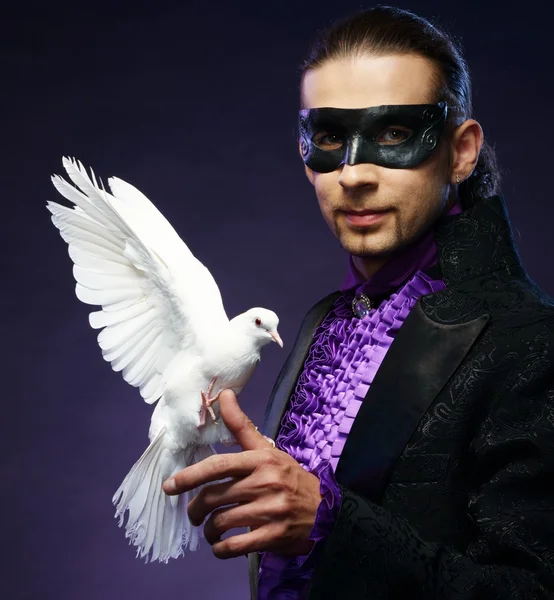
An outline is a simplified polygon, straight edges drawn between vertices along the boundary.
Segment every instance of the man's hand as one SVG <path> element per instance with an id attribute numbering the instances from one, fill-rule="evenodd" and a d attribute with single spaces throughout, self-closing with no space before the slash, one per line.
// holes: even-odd
<path id="1" fill-rule="evenodd" d="M 271 443 L 262 436 L 238 405 L 235 394 L 230 390 L 224 390 L 219 397 L 221 418 L 244 452 L 214 455 L 179 472 L 165 482 L 162 489 L 169 495 L 179 494 L 210 482 L 232 477 L 230 481 L 205 486 L 188 505 L 188 514 L 193 525 L 199 526 L 210 512 L 211 514 L 204 527 L 205 538 L 211 544 L 214 555 L 219 558 L 230 558 L 258 551 L 273 551 L 287 555 L 303 555 L 308 553 L 313 545 L 308 536 L 314 524 L 317 509 L 321 501 L 318 478 L 304 469 L 289 455 L 273 447 Z M 220 540 L 221 536 L 229 530 L 238 527 L 251 527 L 252 531 Z"/>

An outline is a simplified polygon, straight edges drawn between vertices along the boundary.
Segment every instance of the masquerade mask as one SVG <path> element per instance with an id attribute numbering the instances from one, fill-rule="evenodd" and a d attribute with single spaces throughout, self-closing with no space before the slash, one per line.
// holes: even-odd
<path id="1" fill-rule="evenodd" d="M 383 167 L 407 169 L 416 167 L 430 157 L 437 146 L 446 122 L 447 105 L 444 101 L 437 104 L 413 105 L 387 105 L 358 109 L 326 108 L 302 109 L 299 115 L 299 129 L 303 161 L 313 171 L 324 173 L 333 171 L 343 164 L 372 163 Z"/>

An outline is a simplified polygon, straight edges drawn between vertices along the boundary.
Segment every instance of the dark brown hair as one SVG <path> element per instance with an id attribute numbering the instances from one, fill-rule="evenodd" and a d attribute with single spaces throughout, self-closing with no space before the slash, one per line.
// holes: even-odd
<path id="1" fill-rule="evenodd" d="M 432 102 L 447 101 L 449 108 L 448 132 L 472 116 L 472 91 L 469 70 L 460 48 L 446 32 L 440 30 L 427 20 L 408 11 L 394 7 L 380 5 L 340 20 L 319 34 L 301 66 L 301 90 L 305 72 L 323 65 L 326 61 L 366 55 L 417 54 L 428 60 L 437 67 L 439 75 L 437 79 Z M 465 208 L 477 200 L 499 193 L 501 178 L 494 149 L 484 141 L 477 164 L 471 176 L 459 185 L 460 200 Z"/>

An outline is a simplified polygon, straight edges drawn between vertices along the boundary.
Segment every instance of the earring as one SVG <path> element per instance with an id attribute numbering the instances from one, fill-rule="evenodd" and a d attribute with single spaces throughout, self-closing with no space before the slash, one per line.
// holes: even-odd
<path id="1" fill-rule="evenodd" d="M 459 184 L 461 182 L 459 174 L 456 174 L 456 183 Z"/>

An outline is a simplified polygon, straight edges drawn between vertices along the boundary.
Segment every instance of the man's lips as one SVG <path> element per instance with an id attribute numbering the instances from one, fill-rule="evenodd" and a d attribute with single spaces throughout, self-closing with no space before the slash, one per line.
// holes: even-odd
<path id="1" fill-rule="evenodd" d="M 345 215 L 347 222 L 352 225 L 365 227 L 381 221 L 384 216 L 390 212 L 388 209 L 384 210 L 368 210 L 357 211 L 355 210 L 344 210 L 342 211 Z"/>

